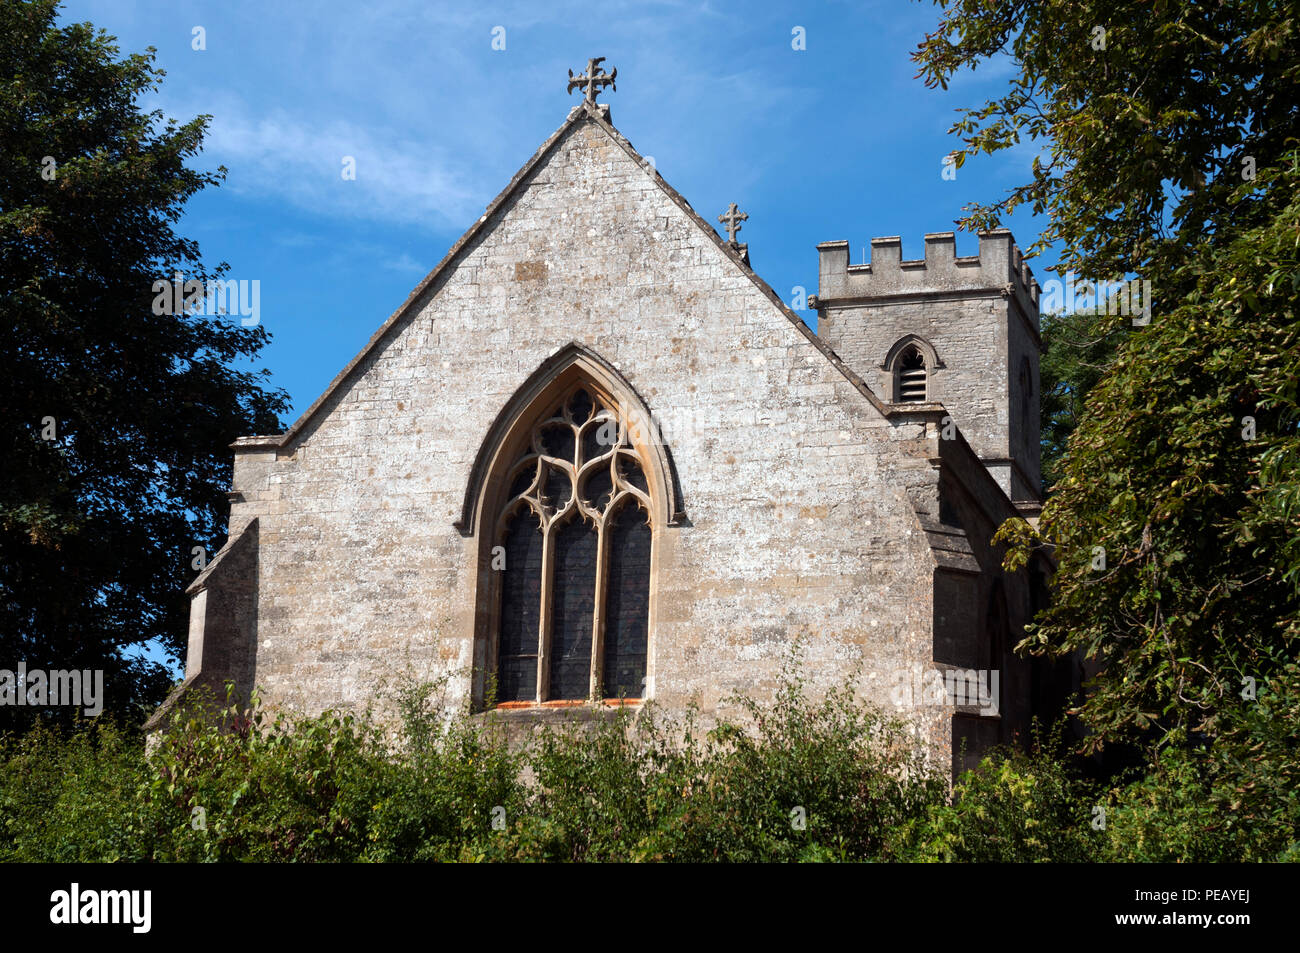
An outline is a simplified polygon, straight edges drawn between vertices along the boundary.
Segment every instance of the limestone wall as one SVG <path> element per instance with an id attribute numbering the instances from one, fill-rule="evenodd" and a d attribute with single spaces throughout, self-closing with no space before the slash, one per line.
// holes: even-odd
<path id="1" fill-rule="evenodd" d="M 910 483 L 935 479 L 929 464 L 903 448 L 915 435 L 894 427 L 778 305 L 600 121 L 585 117 L 566 130 L 514 193 L 285 444 L 251 439 L 238 448 L 232 530 L 260 519 L 256 679 L 267 701 L 306 710 L 365 705 L 384 681 L 405 670 L 423 679 L 449 673 L 454 703 L 470 693 L 479 548 L 456 529 L 473 460 L 495 416 L 539 365 L 575 340 L 612 364 L 662 420 L 682 490 L 683 524 L 656 528 L 648 695 L 668 708 L 694 701 L 715 712 L 730 691 L 770 692 L 792 639 L 804 636 L 813 688 L 842 683 L 860 662 L 862 691 L 884 703 L 896 667 L 931 664 L 933 557 L 908 495 Z M 930 709 L 919 714 L 934 741 L 946 746 L 950 712 Z M 988 346 L 991 330 L 971 337 L 970 348 Z"/>

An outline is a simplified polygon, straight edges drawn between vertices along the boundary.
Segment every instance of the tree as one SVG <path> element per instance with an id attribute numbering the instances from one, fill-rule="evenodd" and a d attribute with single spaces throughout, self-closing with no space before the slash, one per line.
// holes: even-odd
<path id="1" fill-rule="evenodd" d="M 182 124 L 139 109 L 138 98 L 157 87 L 163 72 L 153 66 L 154 51 L 119 59 L 112 38 L 88 24 L 57 26 L 57 0 L 27 0 L 0 5 L 0 308 L 4 332 L 0 337 L 0 412 L 4 477 L 0 484 L 0 669 L 102 669 L 109 708 L 156 704 L 170 681 L 165 666 L 138 658 L 138 648 L 152 641 L 178 660 L 183 650 L 194 546 L 213 554 L 224 533 L 231 462 L 228 444 L 241 434 L 279 431 L 285 394 L 263 388 L 268 372 L 243 369 L 269 339 L 265 328 L 199 311 L 156 307 L 155 281 L 218 279 L 227 268 L 205 269 L 196 244 L 175 232 L 186 201 L 224 177 L 225 169 L 205 173 L 185 166 L 201 147 L 208 116 Z M 7 706 L 0 719 L 29 711 Z"/>
<path id="2" fill-rule="evenodd" d="M 1042 315 L 1040 325 L 1043 350 L 1040 363 L 1041 475 L 1044 496 L 1048 495 L 1059 478 L 1070 435 L 1076 430 L 1087 406 L 1088 396 L 1113 360 L 1117 346 L 1126 333 L 1123 329 L 1105 328 L 1088 310 Z"/>
<path id="3" fill-rule="evenodd" d="M 1154 282 L 1156 305 L 1149 327 L 1133 328 L 1126 316 L 1096 316 L 1092 333 L 1121 335 L 1113 358 L 1092 386 L 1036 533 L 1021 521 L 1002 528 L 1010 566 L 1022 565 L 1033 545 L 1053 545 L 1059 562 L 1056 600 L 1023 642 L 1022 649 L 1057 654 L 1082 651 L 1101 666 L 1093 691 L 1080 709 L 1097 745 L 1124 738 L 1159 745 L 1205 742 L 1238 715 L 1250 682 L 1294 678 L 1300 584 L 1299 328 L 1296 311 L 1300 212 L 1300 40 L 1294 7 L 1261 2 L 1197 3 L 1181 0 L 1056 3 L 941 0 L 942 21 L 913 54 L 929 84 L 945 85 L 956 71 L 1005 54 L 1018 68 L 1005 95 L 964 113 L 953 128 L 966 143 L 957 158 L 1006 149 L 1027 138 L 1043 147 L 1030 180 L 996 203 L 970 206 L 963 225 L 986 226 L 1024 202 L 1049 218 L 1036 249 L 1059 242 L 1060 266 L 1099 281 L 1136 274 Z"/>

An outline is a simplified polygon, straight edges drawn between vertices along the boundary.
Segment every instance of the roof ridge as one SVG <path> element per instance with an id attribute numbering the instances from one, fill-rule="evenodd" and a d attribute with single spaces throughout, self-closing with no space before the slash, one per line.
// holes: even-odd
<path id="1" fill-rule="evenodd" d="M 648 171 L 659 186 L 714 242 L 783 314 L 872 404 L 881 414 L 887 414 L 889 410 L 865 382 L 796 314 L 792 311 L 768 283 L 757 274 L 744 256 L 719 235 L 717 231 L 700 216 L 685 198 L 660 175 L 656 166 L 650 166 Z M 649 165 L 625 137 L 615 128 L 598 115 L 592 115 L 593 119 L 644 168 Z"/>
<path id="2" fill-rule="evenodd" d="M 484 212 L 449 249 L 442 259 L 414 288 L 403 302 L 375 332 L 357 354 L 334 378 L 318 398 L 281 434 L 244 437 L 231 446 L 240 450 L 281 448 L 297 437 L 350 376 L 408 314 L 413 306 L 434 286 L 464 249 L 480 232 L 566 133 L 581 120 L 592 120 L 643 169 L 669 198 L 712 239 L 715 244 L 785 316 L 880 413 L 887 414 L 889 410 L 870 388 L 776 293 L 752 268 L 744 258 L 723 239 L 663 177 L 608 120 L 608 104 L 591 104 L 584 100 L 571 109 L 566 119 L 517 172 L 506 186 L 486 207 Z"/>

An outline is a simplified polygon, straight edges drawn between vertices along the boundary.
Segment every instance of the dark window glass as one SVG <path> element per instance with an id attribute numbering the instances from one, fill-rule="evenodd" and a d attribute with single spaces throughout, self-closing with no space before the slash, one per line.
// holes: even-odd
<path id="1" fill-rule="evenodd" d="M 581 425 L 589 418 L 593 409 L 593 400 L 585 390 L 579 389 L 571 398 L 569 404 L 569 413 L 574 423 Z"/>
<path id="2" fill-rule="evenodd" d="M 567 424 L 552 424 L 543 429 L 540 434 L 540 441 L 543 452 L 550 456 L 556 457 L 570 463 L 574 460 L 575 439 L 573 429 Z"/>
<path id="3" fill-rule="evenodd" d="M 617 427 L 612 421 L 604 420 L 599 420 L 593 422 L 583 430 L 582 439 L 583 462 L 588 462 L 609 452 L 616 443 L 618 438 Z"/>
<path id="4" fill-rule="evenodd" d="M 547 472 L 541 502 L 545 505 L 553 507 L 557 511 L 562 510 L 567 504 L 572 494 L 572 481 L 567 472 L 553 464 L 547 466 Z"/>
<path id="5" fill-rule="evenodd" d="M 591 642 L 593 619 L 597 536 L 594 528 L 581 519 L 574 519 L 554 531 L 554 574 L 552 600 L 550 678 L 549 699 L 586 699 L 590 693 Z"/>
<path id="6" fill-rule="evenodd" d="M 621 478 L 630 485 L 648 494 L 648 484 L 645 476 L 639 464 L 635 458 L 625 454 L 620 454 L 618 460 L 618 468 Z"/>
<path id="7" fill-rule="evenodd" d="M 500 581 L 501 622 L 498 636 L 497 701 L 526 701 L 536 698 L 539 675 L 549 686 L 541 700 L 580 701 L 588 698 L 592 690 L 593 628 L 596 589 L 606 592 L 603 619 L 604 655 L 595 659 L 597 680 L 607 697 L 643 698 L 647 663 L 649 570 L 651 532 L 645 512 L 626 493 L 628 486 L 648 495 L 647 475 L 602 400 L 584 386 L 574 390 L 533 426 L 531 445 L 509 473 L 502 540 L 506 565 Z M 598 513 L 599 528 L 569 508 L 575 491 Z M 596 577 L 599 541 L 608 547 L 607 574 L 603 582 Z M 547 639 L 547 672 L 539 670 L 539 628 Z M 588 462 L 603 457 L 599 464 L 588 468 L 577 488 L 573 477 Z M 554 461 L 528 459 L 531 452 L 560 458 L 574 469 Z M 543 613 L 542 583 L 551 585 L 551 596 Z M 622 494 L 618 515 L 609 513 L 610 502 Z M 548 566 L 549 579 L 542 580 L 542 562 Z M 520 499 L 529 502 L 531 509 L 518 509 Z"/>
<path id="8" fill-rule="evenodd" d="M 607 529 L 609 566 L 607 579 L 604 648 L 603 692 L 606 697 L 639 698 L 643 696 L 647 653 L 648 607 L 651 542 L 651 530 L 646 521 L 644 512 L 634 504 L 624 503 L 612 517 Z"/>
<path id="9" fill-rule="evenodd" d="M 524 508 L 510 519 L 504 538 L 505 566 L 503 570 L 497 698 L 503 702 L 535 699 L 541 596 L 541 571 L 543 539 L 538 520 L 531 510 Z"/>
<path id="10" fill-rule="evenodd" d="M 536 474 L 536 462 L 534 461 L 521 469 L 514 477 L 506 499 L 512 499 L 527 490 L 531 486 Z"/>
<path id="11" fill-rule="evenodd" d="M 586 477 L 583 499 L 593 507 L 599 510 L 603 510 L 612 495 L 613 485 L 607 464 L 602 464 Z"/>

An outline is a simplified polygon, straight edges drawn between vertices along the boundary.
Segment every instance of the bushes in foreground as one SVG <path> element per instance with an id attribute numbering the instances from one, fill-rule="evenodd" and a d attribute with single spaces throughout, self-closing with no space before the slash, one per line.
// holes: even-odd
<path id="1" fill-rule="evenodd" d="M 838 692 L 812 704 L 792 673 L 770 707 L 738 698 L 739 716 L 701 732 L 691 718 L 667 722 L 649 709 L 635 716 L 624 713 L 542 732 L 520 751 L 506 745 L 490 721 L 464 716 L 446 723 L 436 715 L 430 687 L 409 687 L 400 696 L 401 724 L 395 736 L 366 715 L 281 716 L 267 724 L 259 711 L 226 710 L 219 719 L 197 710 L 176 719 L 147 756 L 141 742 L 106 723 L 63 734 L 49 727 L 0 742 L 0 834 L 0 858 L 11 860 L 299 861 L 522 860 L 876 860 L 899 856 L 896 832 L 943 798 L 948 785 L 928 765 L 916 741 L 904 726 Z"/>
<path id="2" fill-rule="evenodd" d="M 999 749 L 984 758 L 977 769 L 964 773 L 955 783 L 950 800 L 936 802 L 902 835 L 907 859 L 923 861 L 998 862 L 1076 862 L 1103 859 L 1105 843 L 1093 821 L 1097 802 L 1094 792 L 1059 757 L 1063 749 L 1057 732 L 1044 738 L 1036 737 L 1030 751 Z"/>
<path id="3" fill-rule="evenodd" d="M 701 735 L 690 722 L 666 726 L 649 717 L 632 727 L 615 722 L 588 733 L 576 728 L 542 735 L 529 757 L 536 781 L 513 837 L 497 841 L 497 856 L 574 860 L 762 861 L 887 859 L 894 855 L 893 832 L 944 794 L 946 784 L 929 769 L 914 738 L 899 724 L 835 691 L 818 704 L 806 702 L 799 679 L 789 676 L 770 707 L 738 698 L 741 716 Z"/>
<path id="4" fill-rule="evenodd" d="M 1146 774 L 1109 790 L 1087 783 L 1069 769 L 1050 743 L 1028 752 L 996 751 L 952 787 L 930 767 L 906 727 L 839 692 L 810 703 L 796 676 L 788 675 L 771 706 L 739 698 L 739 715 L 702 732 L 690 718 L 670 723 L 649 710 L 543 732 L 520 751 L 506 745 L 490 722 L 468 716 L 443 721 L 427 687 L 410 687 L 400 694 L 401 725 L 394 734 L 368 716 L 334 715 L 264 721 L 260 711 L 226 710 L 219 722 L 195 712 L 177 719 L 148 756 L 141 739 L 104 722 L 65 732 L 46 727 L 0 741 L 0 859 L 16 861 L 516 861 L 520 860 L 607 861 L 1032 861 L 1296 859 L 1296 690 L 1265 693 L 1217 747 L 1166 752 Z"/>

